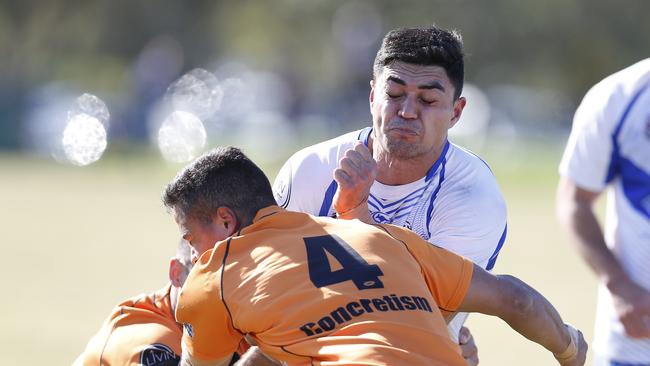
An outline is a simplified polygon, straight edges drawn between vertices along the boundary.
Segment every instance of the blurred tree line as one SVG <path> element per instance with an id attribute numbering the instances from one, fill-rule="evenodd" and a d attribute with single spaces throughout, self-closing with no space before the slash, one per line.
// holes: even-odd
<path id="1" fill-rule="evenodd" d="M 32 107 L 34 91 L 53 82 L 62 82 L 105 98 L 119 107 L 110 108 L 114 118 L 128 121 L 112 132 L 126 139 L 142 140 L 144 110 L 163 94 L 167 85 L 184 72 L 195 67 L 209 68 L 220 60 L 235 59 L 259 69 L 270 70 L 285 79 L 292 90 L 289 117 L 310 113 L 326 114 L 343 124 L 368 119 L 367 96 L 372 61 L 382 36 L 388 30 L 399 26 L 435 24 L 461 31 L 465 41 L 467 80 L 483 88 L 499 85 L 522 86 L 549 91 L 573 108 L 588 88 L 603 77 L 650 54 L 650 2 L 646 0 L 573 0 L 519 1 L 515 0 L 457 1 L 312 0 L 238 1 L 124 0 L 102 1 L 61 0 L 1 0 L 0 7 L 0 148 L 21 148 L 25 119 Z M 146 54 L 152 42 L 164 43 L 178 52 Z M 142 58 L 157 59 L 156 70 L 138 66 Z M 555 123 L 566 125 L 571 118 L 564 113 Z"/>

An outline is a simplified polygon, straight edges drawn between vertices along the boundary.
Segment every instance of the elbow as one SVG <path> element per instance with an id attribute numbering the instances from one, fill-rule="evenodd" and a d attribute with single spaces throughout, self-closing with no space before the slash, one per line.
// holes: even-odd
<path id="1" fill-rule="evenodd" d="M 515 277 L 507 275 L 499 276 L 499 278 L 510 283 L 510 287 L 509 296 L 507 296 L 505 309 L 507 314 L 511 317 L 518 318 L 518 319 L 527 318 L 534 315 L 535 303 L 535 293 L 528 288 L 524 283 Z"/>

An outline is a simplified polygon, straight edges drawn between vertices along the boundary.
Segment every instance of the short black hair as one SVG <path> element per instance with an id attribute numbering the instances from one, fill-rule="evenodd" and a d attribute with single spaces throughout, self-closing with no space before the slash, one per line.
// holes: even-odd
<path id="1" fill-rule="evenodd" d="M 227 207 L 234 211 L 243 226 L 250 224 L 259 209 L 276 204 L 270 183 L 264 172 L 239 149 L 232 147 L 218 147 L 202 155 L 179 172 L 173 180 L 166 187 L 163 194 L 163 201 L 166 207 L 185 216 L 208 222 L 219 207 Z"/>
<path id="2" fill-rule="evenodd" d="M 384 67 L 396 61 L 419 65 L 434 65 L 444 68 L 455 89 L 454 98 L 460 97 L 464 81 L 464 61 L 462 37 L 456 30 L 450 31 L 433 26 L 425 27 L 400 28 L 392 30 L 383 38 L 382 44 L 376 55 L 373 68 L 373 78 L 377 78 L 382 72 Z"/>

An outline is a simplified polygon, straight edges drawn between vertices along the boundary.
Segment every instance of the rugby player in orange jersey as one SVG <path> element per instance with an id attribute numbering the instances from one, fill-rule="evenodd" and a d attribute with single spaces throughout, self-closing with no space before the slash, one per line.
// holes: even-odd
<path id="1" fill-rule="evenodd" d="M 124 301 L 115 307 L 98 332 L 88 343 L 84 351 L 72 365 L 76 366 L 105 365 L 117 366 L 126 365 L 161 366 L 177 366 L 180 360 L 181 348 L 182 328 L 174 318 L 174 312 L 180 289 L 186 278 L 191 267 L 191 248 L 185 240 L 181 240 L 177 249 L 176 256 L 170 260 L 169 269 L 169 275 L 170 283 L 161 289 L 150 294 L 143 294 Z M 241 345 L 240 351 L 245 350 L 245 344 Z M 239 357 L 235 353 L 233 361 Z"/>
<path id="2" fill-rule="evenodd" d="M 552 352 L 561 366 L 584 365 L 587 347 L 581 332 L 563 322 L 556 310 L 544 297 L 518 279 L 510 276 L 494 276 L 460 256 L 431 245 L 410 230 L 391 225 L 368 225 L 356 220 L 340 220 L 287 211 L 276 205 L 268 179 L 258 167 L 236 148 L 218 148 L 202 156 L 182 170 L 165 189 L 163 201 L 173 214 L 182 234 L 200 256 L 182 289 L 176 311 L 176 319 L 185 325 L 181 365 L 226 365 L 244 336 L 251 337 L 266 355 L 291 365 L 465 365 L 458 345 L 449 336 L 444 318 L 456 311 L 479 312 L 500 317 L 518 332 Z"/>

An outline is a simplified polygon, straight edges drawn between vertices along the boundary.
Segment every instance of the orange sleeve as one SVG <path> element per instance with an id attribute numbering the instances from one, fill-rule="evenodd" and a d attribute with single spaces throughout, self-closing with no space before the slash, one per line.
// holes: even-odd
<path id="1" fill-rule="evenodd" d="M 205 253 L 195 265 L 188 277 L 183 287 L 177 304 L 176 315 L 177 321 L 184 324 L 185 331 L 183 337 L 184 351 L 194 358 L 204 361 L 212 361 L 219 360 L 230 355 L 237 350 L 243 335 L 234 328 L 228 309 L 221 296 L 221 258 L 215 258 L 213 253 Z"/>
<path id="2" fill-rule="evenodd" d="M 428 287 L 432 295 L 442 310 L 453 312 L 459 307 L 469 288 L 473 272 L 473 263 L 469 260 L 445 249 L 428 242 L 415 233 L 407 229 L 390 225 L 382 225 L 397 239 L 403 242 L 420 266 Z"/>

